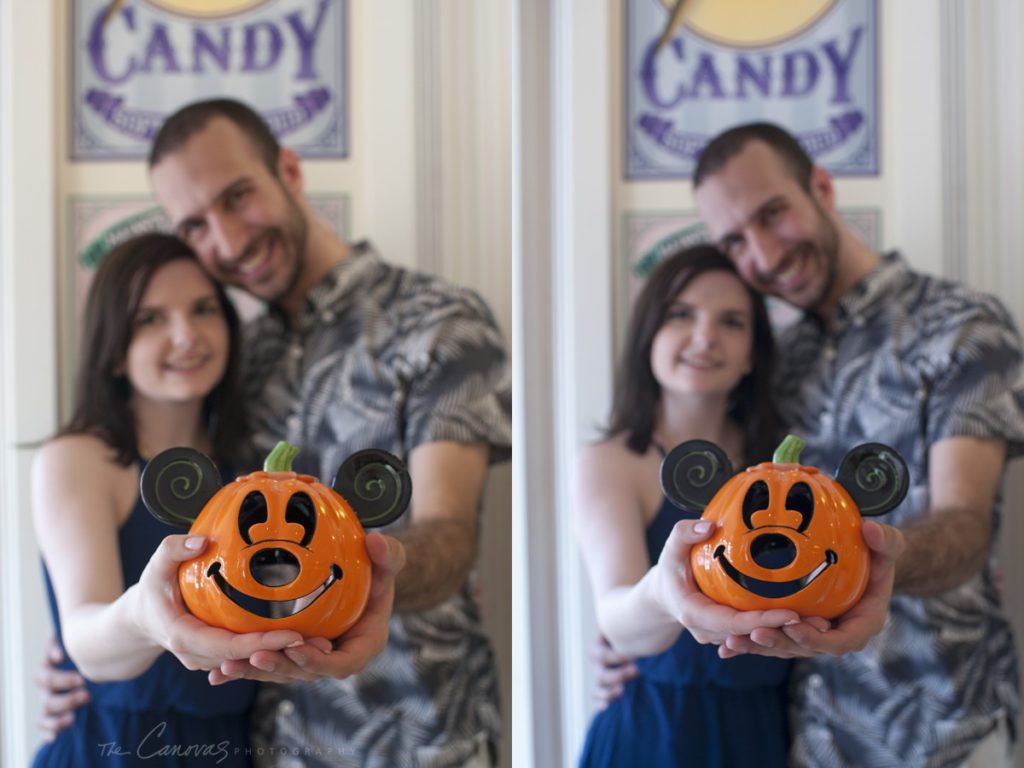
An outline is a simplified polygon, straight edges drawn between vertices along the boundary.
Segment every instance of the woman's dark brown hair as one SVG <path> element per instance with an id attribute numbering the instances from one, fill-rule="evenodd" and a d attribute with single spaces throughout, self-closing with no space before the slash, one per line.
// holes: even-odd
<path id="1" fill-rule="evenodd" d="M 165 265 L 178 260 L 190 260 L 199 265 L 194 253 L 185 243 L 170 235 L 153 233 L 134 237 L 113 248 L 103 259 L 96 271 L 90 288 L 84 315 L 72 415 L 58 435 L 84 433 L 98 436 L 116 451 L 118 462 L 126 466 L 140 458 L 133 415 L 130 407 L 131 385 L 125 375 L 116 373 L 123 365 L 133 334 L 135 316 L 146 289 L 154 274 Z M 231 461 L 241 447 L 244 434 L 244 412 L 238 372 L 240 322 L 233 305 L 221 286 L 211 280 L 229 330 L 229 351 L 225 375 L 204 400 L 202 415 L 210 436 L 215 460 Z"/>
<path id="2" fill-rule="evenodd" d="M 698 245 L 681 250 L 666 258 L 652 272 L 634 304 L 622 356 L 617 367 L 610 423 L 605 432 L 606 438 L 625 432 L 628 447 L 636 453 L 645 453 L 652 443 L 655 421 L 662 391 L 651 369 L 651 351 L 654 338 L 665 321 L 668 310 L 680 292 L 699 275 L 712 271 L 722 271 L 739 277 L 730 260 L 712 245 Z M 752 462 L 769 460 L 781 436 L 781 420 L 771 394 L 775 349 L 769 318 L 763 298 L 744 283 L 753 307 L 752 369 L 730 393 L 728 415 L 743 431 L 745 460 Z"/>

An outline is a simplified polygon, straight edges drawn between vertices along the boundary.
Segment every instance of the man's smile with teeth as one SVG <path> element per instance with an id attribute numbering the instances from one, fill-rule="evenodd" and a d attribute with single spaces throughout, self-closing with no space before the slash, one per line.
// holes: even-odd
<path id="1" fill-rule="evenodd" d="M 266 238 L 253 249 L 251 253 L 245 255 L 235 266 L 235 271 L 244 276 L 249 276 L 260 271 L 269 261 L 271 254 L 271 244 Z"/>

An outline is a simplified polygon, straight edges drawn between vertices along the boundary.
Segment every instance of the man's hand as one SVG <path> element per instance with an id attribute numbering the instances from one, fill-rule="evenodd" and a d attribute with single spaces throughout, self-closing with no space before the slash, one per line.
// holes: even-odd
<path id="1" fill-rule="evenodd" d="M 194 558 L 206 547 L 206 539 L 198 536 L 172 535 L 165 538 L 146 565 L 137 584 L 132 587 L 134 604 L 132 614 L 139 632 L 175 655 L 188 670 L 214 670 L 227 660 L 247 659 L 259 651 L 279 651 L 291 645 L 302 642 L 302 636 L 297 632 L 285 630 L 239 634 L 205 624 L 187 611 L 178 588 L 178 569 L 181 562 Z"/>
<path id="2" fill-rule="evenodd" d="M 34 677 L 42 692 L 42 710 L 38 722 L 39 727 L 43 734 L 44 741 L 52 742 L 58 733 L 73 724 L 75 711 L 89 701 L 89 695 L 83 678 L 76 672 L 56 668 L 65 658 L 63 650 L 57 642 L 55 638 L 51 637 L 46 649 L 43 662 Z"/>
<path id="3" fill-rule="evenodd" d="M 609 704 L 622 695 L 626 683 L 640 674 L 633 659 L 615 651 L 603 636 L 598 636 L 591 650 L 591 657 L 596 666 L 595 688 L 593 694 L 599 710 L 604 710 Z"/>
<path id="4" fill-rule="evenodd" d="M 785 658 L 806 657 L 823 654 L 836 655 L 863 650 L 869 640 L 881 631 L 885 623 L 893 589 L 896 561 L 905 548 L 905 540 L 899 529 L 872 521 L 865 521 L 862 529 L 863 537 L 871 552 L 869 583 L 860 601 L 832 625 L 821 617 L 812 617 L 784 626 L 780 629 L 763 628 L 755 629 L 747 635 L 731 635 L 718 652 L 723 659 L 747 653 Z"/>
<path id="5" fill-rule="evenodd" d="M 401 543 L 393 537 L 374 532 L 366 536 L 366 547 L 372 563 L 371 589 L 367 606 L 356 624 L 333 642 L 323 638 L 311 638 L 291 644 L 279 650 L 259 650 L 246 659 L 225 661 L 209 675 L 210 684 L 217 685 L 235 679 L 250 679 L 268 682 L 288 682 L 296 680 L 311 680 L 323 677 L 344 678 L 361 672 L 371 659 L 383 651 L 387 643 L 389 622 L 393 608 L 396 576 L 405 565 L 405 550 Z"/>

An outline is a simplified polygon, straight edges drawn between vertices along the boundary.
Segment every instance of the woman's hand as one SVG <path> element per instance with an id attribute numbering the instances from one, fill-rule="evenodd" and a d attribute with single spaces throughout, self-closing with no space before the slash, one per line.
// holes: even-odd
<path id="1" fill-rule="evenodd" d="M 693 577 L 690 555 L 693 546 L 705 540 L 711 534 L 712 524 L 704 520 L 682 520 L 675 525 L 664 546 L 658 561 L 650 573 L 654 598 L 663 610 L 681 624 L 699 643 L 721 645 L 730 637 L 749 635 L 761 628 L 775 629 L 798 622 L 799 617 L 794 611 L 786 609 L 772 609 L 760 611 L 741 611 L 716 603 L 700 592 Z"/>
<path id="2" fill-rule="evenodd" d="M 288 630 L 239 634 L 205 624 L 187 611 L 178 587 L 178 570 L 181 563 L 200 555 L 207 543 L 203 536 L 173 535 L 166 537 L 154 553 L 137 582 L 124 595 L 132 603 L 129 614 L 134 620 L 138 633 L 156 645 L 173 653 L 188 670 L 215 670 L 228 660 L 247 659 L 257 652 L 278 651 L 303 640 L 299 633 Z"/>

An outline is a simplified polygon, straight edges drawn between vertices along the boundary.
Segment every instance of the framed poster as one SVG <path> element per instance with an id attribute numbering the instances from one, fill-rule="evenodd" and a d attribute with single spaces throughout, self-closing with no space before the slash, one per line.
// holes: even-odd
<path id="1" fill-rule="evenodd" d="M 189 102 L 223 96 L 240 99 L 261 113 L 281 141 L 305 158 L 346 158 L 349 152 L 347 61 L 348 57 L 347 0 L 71 0 L 70 81 L 71 160 L 144 160 L 155 132 L 169 114 Z"/>
<path id="2" fill-rule="evenodd" d="M 677 0 L 625 0 L 625 131 L 624 174 L 627 179 L 690 179 L 697 157 L 710 138 L 732 125 L 762 120 L 776 123 L 794 133 L 811 156 L 836 176 L 876 175 L 880 172 L 879 49 L 877 0 L 691 0 L 683 8 L 681 25 L 662 46 L 658 45 Z"/>

